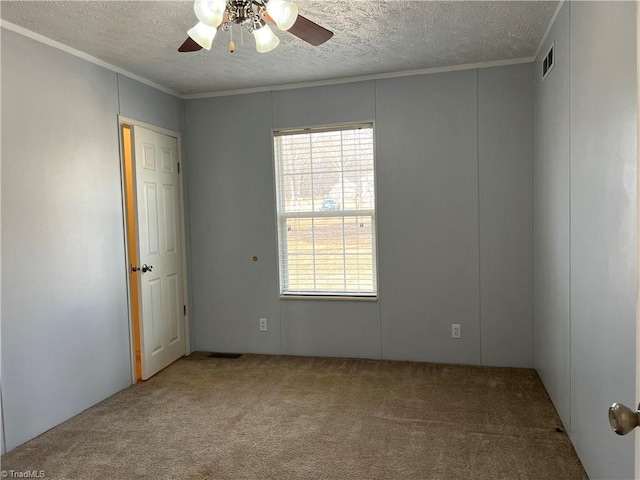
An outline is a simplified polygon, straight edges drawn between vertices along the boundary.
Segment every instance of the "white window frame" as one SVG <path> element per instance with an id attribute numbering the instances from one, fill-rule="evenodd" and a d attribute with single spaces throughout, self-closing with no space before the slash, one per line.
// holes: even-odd
<path id="1" fill-rule="evenodd" d="M 373 121 L 367 122 L 328 125 L 272 130 L 272 150 L 274 170 L 274 189 L 276 200 L 276 226 L 279 281 L 279 289 L 280 299 L 314 299 L 378 301 L 379 281 L 377 219 L 377 191 L 375 126 Z M 284 208 L 281 204 L 282 198 L 279 192 L 279 174 L 275 150 L 275 140 L 278 136 L 346 130 L 362 128 L 371 128 L 372 132 L 374 191 L 374 208 L 370 210 L 347 210 L 304 212 L 290 212 L 286 213 Z M 355 217 L 356 216 L 371 216 L 372 240 L 373 284 L 374 291 L 369 293 L 348 292 L 344 293 L 329 293 L 309 291 L 299 292 L 288 292 L 283 289 L 287 266 L 281 255 L 282 250 L 286 248 L 286 241 L 283 242 L 282 232 L 286 232 L 286 223 L 289 218 L 320 218 L 324 217 L 337 218 Z"/>

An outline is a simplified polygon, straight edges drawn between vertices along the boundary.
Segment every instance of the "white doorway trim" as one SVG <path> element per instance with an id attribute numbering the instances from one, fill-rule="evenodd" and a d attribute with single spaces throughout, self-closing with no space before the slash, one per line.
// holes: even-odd
<path id="1" fill-rule="evenodd" d="M 637 59 L 636 63 L 637 71 L 636 77 L 637 91 L 637 130 L 638 134 L 637 141 L 637 162 L 636 164 L 637 174 L 638 207 L 638 294 L 636 310 L 636 398 L 635 405 L 631 408 L 640 406 L 640 190 L 638 186 L 640 186 L 640 0 L 636 0 L 636 7 L 637 20 L 636 31 L 637 38 L 636 47 L 636 51 Z M 635 437 L 635 478 L 640 480 L 640 428 L 636 428 Z"/>
<path id="2" fill-rule="evenodd" d="M 131 263 L 127 243 L 129 236 L 126 214 L 126 207 L 125 162 L 123 145 L 122 130 L 124 125 L 140 127 L 175 138 L 177 142 L 177 150 L 178 164 L 182 165 L 182 150 L 180 133 L 151 124 L 123 116 L 118 114 L 118 132 L 120 147 L 121 189 L 121 197 L 123 212 L 123 222 L 125 238 L 125 272 L 127 287 L 127 295 L 130 341 L 130 349 L 132 384 L 137 383 L 134 333 L 130 277 L 129 272 Z M 187 278 L 186 239 L 184 204 L 184 185 L 182 172 L 179 174 L 179 185 L 180 189 L 179 193 L 181 205 L 180 212 L 180 218 L 182 241 L 183 290 L 185 306 L 189 302 Z M 185 356 L 191 353 L 190 343 L 189 320 L 190 310 L 187 306 L 184 318 Z M 135 161 L 133 167 L 135 173 Z"/>

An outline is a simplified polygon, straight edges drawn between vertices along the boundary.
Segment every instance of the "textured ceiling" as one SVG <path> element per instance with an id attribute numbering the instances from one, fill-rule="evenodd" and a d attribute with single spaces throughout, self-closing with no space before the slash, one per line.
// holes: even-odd
<path id="1" fill-rule="evenodd" d="M 557 2 L 513 1 L 428 1 L 298 0 L 300 13 L 334 32 L 335 36 L 324 45 L 313 47 L 288 33 L 275 30 L 282 42 L 277 49 L 265 54 L 256 53 L 252 35 L 244 31 L 244 45 L 237 29 L 234 33 L 236 53 L 228 53 L 229 34 L 221 31 L 216 37 L 211 51 L 178 54 L 177 49 L 186 37 L 186 31 L 196 22 L 192 1 L 3 1 L 0 5 L 0 18 L 86 53 L 182 94 L 214 92 L 396 72 L 473 63 L 525 58 L 534 55 L 557 6 Z"/>

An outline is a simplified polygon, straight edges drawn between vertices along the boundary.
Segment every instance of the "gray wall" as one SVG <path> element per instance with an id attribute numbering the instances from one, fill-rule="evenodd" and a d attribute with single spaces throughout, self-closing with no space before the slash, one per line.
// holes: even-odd
<path id="1" fill-rule="evenodd" d="M 481 353 L 482 365 L 531 366 L 533 357 L 533 319 L 532 304 L 533 278 L 532 274 L 533 230 L 532 213 L 533 205 L 532 158 L 533 106 L 531 65 L 520 67 L 504 67 L 478 70 L 479 181 L 480 257 Z"/>
<path id="2" fill-rule="evenodd" d="M 475 70 L 247 95 L 186 101 L 192 255 L 199 260 L 192 265 L 195 349 L 206 350 L 362 357 L 512 366 L 533 366 L 531 234 L 532 212 L 532 92 L 530 64 L 479 71 Z M 371 121 L 375 121 L 378 198 L 379 301 L 279 300 L 271 128 Z M 463 340 L 451 340 L 450 323 L 462 323 Z M 258 317 L 269 318 L 269 333 L 258 332 Z"/>
<path id="3" fill-rule="evenodd" d="M 617 437 L 611 432 L 607 419 L 607 407 L 615 401 L 633 405 L 635 394 L 636 314 L 638 259 L 637 178 L 636 2 L 566 2 L 547 43 L 555 40 L 557 64 L 547 80 L 539 82 L 540 61 L 536 62 L 535 206 L 536 278 L 535 313 L 536 335 L 536 364 L 552 399 L 560 411 L 578 453 L 591 478 L 626 479 L 634 477 L 634 437 Z"/>
<path id="4" fill-rule="evenodd" d="M 189 171 L 187 175 L 191 224 L 191 253 L 195 261 L 191 267 L 195 349 L 265 353 L 279 353 L 279 311 L 277 279 L 275 215 L 269 207 L 274 201 L 273 177 L 269 152 L 271 111 L 269 92 L 251 95 L 188 102 L 187 115 Z M 270 325 L 268 332 L 259 332 L 257 320 L 266 317 Z M 258 256 L 258 262 L 252 262 L 252 256 Z M 216 317 L 216 322 L 204 320 Z"/>
<path id="5" fill-rule="evenodd" d="M 570 429 L 570 223 L 569 201 L 570 175 L 569 161 L 570 153 L 569 135 L 570 127 L 569 94 L 569 2 L 562 9 L 541 51 L 544 56 L 553 42 L 556 61 L 554 68 L 543 83 L 541 78 L 542 58 L 535 61 L 533 76 L 535 95 L 534 128 L 534 318 L 535 366 L 566 428 Z"/>
<path id="6" fill-rule="evenodd" d="M 9 450 L 131 384 L 131 376 L 125 259 L 117 114 L 121 114 L 180 131 L 183 111 L 182 101 L 80 59 L 3 29 L 2 34 L 2 202 L 2 307 L 2 398 L 6 446 Z"/>
<path id="7" fill-rule="evenodd" d="M 393 79 L 377 82 L 376 97 L 377 175 L 379 250 L 383 358 L 473 364 L 480 364 L 479 272 L 477 112 L 477 70 Z M 461 323 L 462 340 L 451 340 L 451 323 Z"/>

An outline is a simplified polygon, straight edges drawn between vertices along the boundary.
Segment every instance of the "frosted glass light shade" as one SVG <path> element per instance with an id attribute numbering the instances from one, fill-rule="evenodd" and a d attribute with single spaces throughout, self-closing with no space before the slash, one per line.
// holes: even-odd
<path id="1" fill-rule="evenodd" d="M 255 38 L 257 51 L 260 53 L 264 53 L 268 52 L 272 50 L 278 46 L 280 42 L 279 38 L 272 32 L 268 25 L 264 25 L 264 26 L 258 29 L 253 32 Z"/>
<path id="2" fill-rule="evenodd" d="M 282 0 L 269 0 L 267 7 L 267 12 L 271 18 L 275 21 L 279 29 L 283 30 L 287 30 L 292 27 L 296 20 L 298 15 L 298 7 L 295 3 Z"/>
<path id="3" fill-rule="evenodd" d="M 211 49 L 212 42 L 217 32 L 217 28 L 209 26 L 201 22 L 196 25 L 188 30 L 188 34 L 190 38 L 191 38 L 202 47 L 207 50 Z"/>
<path id="4" fill-rule="evenodd" d="M 199 21 L 211 27 L 218 27 L 223 20 L 227 2 L 226 0 L 195 0 L 194 5 L 194 11 Z"/>

